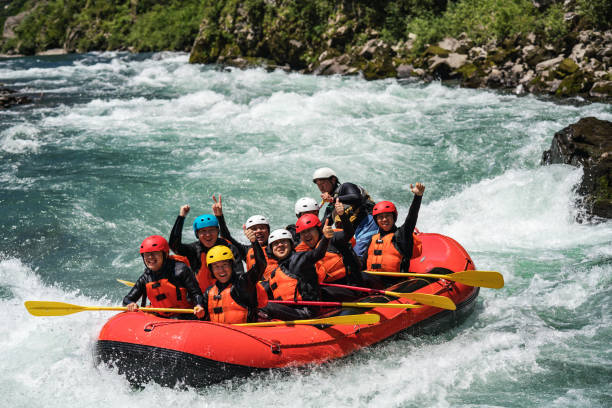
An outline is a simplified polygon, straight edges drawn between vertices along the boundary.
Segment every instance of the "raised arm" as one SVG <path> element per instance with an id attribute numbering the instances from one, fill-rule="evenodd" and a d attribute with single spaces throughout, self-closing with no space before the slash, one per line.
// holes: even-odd
<path id="1" fill-rule="evenodd" d="M 190 205 L 185 205 L 180 208 L 179 214 L 171 231 L 169 239 L 169 245 L 173 252 L 177 254 L 187 256 L 191 262 L 191 258 L 197 256 L 191 247 L 182 243 L 182 233 L 185 217 L 188 213 L 190 209 Z"/>
<path id="2" fill-rule="evenodd" d="M 411 191 L 415 194 L 412 202 L 407 216 L 404 223 L 400 229 L 400 237 L 403 242 L 407 242 L 409 237 L 411 243 L 411 237 L 414 230 L 416 226 L 417 221 L 423 194 L 425 189 L 424 185 L 420 183 L 416 183 L 415 187 L 411 184 Z"/>

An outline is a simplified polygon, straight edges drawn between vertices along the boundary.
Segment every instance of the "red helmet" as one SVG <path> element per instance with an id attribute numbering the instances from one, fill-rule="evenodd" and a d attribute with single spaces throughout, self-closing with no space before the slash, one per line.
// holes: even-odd
<path id="1" fill-rule="evenodd" d="M 300 217 L 296 223 L 296 233 L 299 233 L 308 229 L 315 227 L 319 227 L 322 225 L 321 222 L 317 216 L 313 214 L 305 214 Z"/>
<path id="2" fill-rule="evenodd" d="M 157 235 L 153 235 L 148 237 L 141 243 L 140 250 L 140 254 L 148 252 L 163 251 L 167 255 L 169 252 L 169 247 L 168 243 L 164 237 Z"/>
<path id="3" fill-rule="evenodd" d="M 384 213 L 392 213 L 394 214 L 394 218 L 397 218 L 398 214 L 397 210 L 395 206 L 392 202 L 388 201 L 383 201 L 379 202 L 374 206 L 372 214 L 374 217 L 379 214 Z"/>

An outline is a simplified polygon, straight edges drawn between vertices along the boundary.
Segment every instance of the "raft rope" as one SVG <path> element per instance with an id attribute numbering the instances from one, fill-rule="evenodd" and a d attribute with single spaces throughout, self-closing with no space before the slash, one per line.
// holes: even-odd
<path id="1" fill-rule="evenodd" d="M 335 337 L 332 339 L 316 343 L 282 344 L 268 340 L 252 334 L 244 332 L 240 329 L 232 327 L 229 325 L 206 321 L 182 320 L 175 321 L 161 321 L 148 323 L 144 327 L 144 331 L 149 332 L 158 327 L 175 324 L 190 323 L 207 324 L 225 328 L 232 331 L 242 334 L 255 340 L 269 347 L 273 354 L 279 354 L 281 348 L 303 347 L 310 346 L 314 344 L 318 345 L 337 342 L 337 339 L 341 337 L 347 337 L 358 334 L 362 329 L 358 325 L 354 325 L 355 330 L 351 333 L 347 333 L 342 336 Z"/>

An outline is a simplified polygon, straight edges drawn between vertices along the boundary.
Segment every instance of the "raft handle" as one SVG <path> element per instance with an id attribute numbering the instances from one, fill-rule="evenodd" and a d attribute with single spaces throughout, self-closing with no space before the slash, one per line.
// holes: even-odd
<path id="1" fill-rule="evenodd" d="M 281 349 L 279 344 L 274 343 L 272 344 L 271 345 L 271 351 L 273 354 L 277 354 L 277 355 L 281 353 Z"/>

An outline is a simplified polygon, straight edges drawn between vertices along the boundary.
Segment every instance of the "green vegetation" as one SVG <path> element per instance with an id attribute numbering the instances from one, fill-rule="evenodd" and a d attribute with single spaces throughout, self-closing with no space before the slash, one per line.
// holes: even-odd
<path id="1" fill-rule="evenodd" d="M 2 20 L 21 11 L 29 11 L 29 14 L 15 30 L 17 37 L 6 41 L 2 45 L 3 52 L 14 49 L 23 54 L 30 54 L 47 49 L 64 47 L 82 52 L 94 50 L 111 50 L 131 48 L 136 51 L 171 50 L 189 51 L 196 35 L 202 18 L 203 0 L 71 0 L 25 1 L 11 2 L 11 10 L 3 10 Z"/>
<path id="2" fill-rule="evenodd" d="M 323 49 L 332 49 L 341 54 L 350 47 L 362 45 L 369 39 L 377 36 L 390 45 L 407 40 L 409 32 L 417 35 L 413 51 L 415 55 L 425 50 L 427 44 L 433 44 L 447 36 L 457 37 L 463 31 L 477 45 L 483 45 L 492 40 L 516 39 L 531 32 L 553 44 L 564 40 L 572 28 L 564 19 L 563 1 L 558 1 L 544 9 L 536 9 L 531 0 L 349 0 L 339 2 L 332 0 L 14 0 L 0 11 L 0 22 L 21 11 L 31 12 L 16 30 L 17 38 L 3 41 L 2 51 L 14 50 L 27 54 L 55 47 L 81 51 L 123 49 L 139 51 L 174 50 L 190 50 L 202 22 L 203 38 L 195 60 L 208 62 L 225 55 L 240 55 L 246 58 L 264 58 L 279 62 L 281 57 L 289 57 L 291 66 L 302 67 L 314 61 Z M 612 0 L 576 0 L 576 10 L 580 17 L 580 28 L 612 29 Z M 291 54 L 290 40 L 301 42 L 303 48 L 295 55 Z"/>

